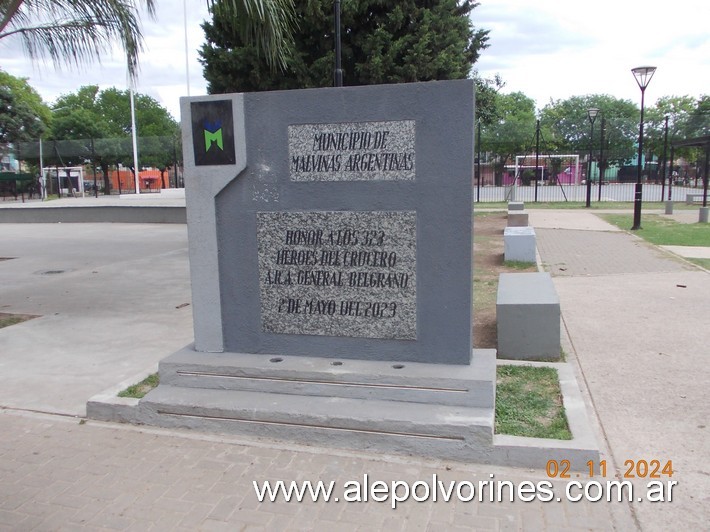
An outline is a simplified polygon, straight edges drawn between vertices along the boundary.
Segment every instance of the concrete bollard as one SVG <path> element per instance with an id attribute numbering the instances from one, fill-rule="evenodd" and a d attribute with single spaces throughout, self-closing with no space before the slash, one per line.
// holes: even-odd
<path id="1" fill-rule="evenodd" d="M 673 214 L 674 202 L 669 200 L 665 202 L 665 214 L 667 215 L 671 215 Z"/>
<path id="2" fill-rule="evenodd" d="M 710 207 L 701 207 L 699 210 L 699 223 L 708 223 L 708 216 L 710 208 Z"/>
<path id="3" fill-rule="evenodd" d="M 526 211 L 508 211 L 508 218 L 507 227 L 524 227 L 529 225 L 528 214 Z"/>
<path id="4" fill-rule="evenodd" d="M 525 226 L 523 227 L 506 227 L 504 231 L 504 261 L 514 261 L 536 263 L 536 235 L 533 227 Z"/>

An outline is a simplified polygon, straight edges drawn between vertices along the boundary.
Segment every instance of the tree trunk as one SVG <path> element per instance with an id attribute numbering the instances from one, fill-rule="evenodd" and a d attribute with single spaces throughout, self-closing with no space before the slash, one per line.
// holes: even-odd
<path id="1" fill-rule="evenodd" d="M 101 162 L 100 165 L 103 173 L 104 189 L 104 195 L 110 195 L 111 191 L 111 186 L 109 170 L 109 166 L 106 162 Z"/>

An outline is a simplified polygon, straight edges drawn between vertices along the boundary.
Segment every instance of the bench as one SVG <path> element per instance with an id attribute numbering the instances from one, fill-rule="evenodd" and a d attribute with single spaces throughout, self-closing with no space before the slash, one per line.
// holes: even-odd
<path id="1" fill-rule="evenodd" d="M 496 308 L 497 320 L 498 356 L 502 358 L 525 360 L 559 360 L 561 352 L 560 335 L 560 305 L 559 298 L 549 273 L 545 272 L 536 273 L 501 273 L 499 279 Z"/>
<path id="2" fill-rule="evenodd" d="M 686 196 L 686 203 L 687 205 L 691 205 L 697 201 L 703 201 L 704 195 L 703 193 L 687 193 Z"/>
<path id="3" fill-rule="evenodd" d="M 511 201 L 509 202 L 508 203 L 508 211 L 520 211 L 524 210 L 524 202 L 520 201 Z"/>
<path id="4" fill-rule="evenodd" d="M 504 261 L 514 261 L 536 263 L 536 235 L 533 227 L 525 226 L 527 227 L 507 227 L 504 231 Z"/>

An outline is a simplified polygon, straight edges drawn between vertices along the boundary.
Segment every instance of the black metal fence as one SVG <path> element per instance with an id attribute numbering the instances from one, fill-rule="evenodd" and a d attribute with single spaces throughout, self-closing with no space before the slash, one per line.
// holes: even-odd
<path id="1" fill-rule="evenodd" d="M 94 161 L 106 162 L 113 165 L 131 166 L 133 162 L 133 143 L 130 137 L 84 139 L 70 140 L 38 140 L 17 143 L 15 147 L 15 158 L 30 162 L 37 162 L 42 157 L 45 163 L 56 164 L 63 166 L 76 166 L 80 164 L 88 164 Z M 136 138 L 137 150 L 141 166 L 165 166 L 180 160 L 182 152 L 180 139 L 169 136 L 154 136 Z"/>
<path id="2" fill-rule="evenodd" d="M 549 162 L 544 162 L 536 169 L 527 164 L 516 167 L 512 165 L 497 168 L 492 164 L 476 164 L 473 181 L 475 202 L 498 202 L 513 201 L 536 202 L 585 202 L 589 193 L 590 202 L 633 202 L 638 172 L 636 166 L 616 166 L 600 170 L 593 161 L 589 172 L 589 163 L 581 156 L 577 165 L 566 160 L 562 168 L 551 168 Z M 703 183 L 702 170 L 688 166 L 674 166 L 674 170 L 667 169 L 665 179 L 663 169 L 659 171 L 656 164 L 644 166 L 642 173 L 643 202 L 685 201 L 692 196 L 696 202 L 699 194 L 702 201 Z M 587 176 L 588 172 L 592 177 L 588 185 Z"/>
<path id="3" fill-rule="evenodd" d="M 594 156 L 590 164 L 587 152 L 568 155 L 536 154 L 528 152 L 524 157 L 512 158 L 508 165 L 497 165 L 484 159 L 476 162 L 473 178 L 474 198 L 476 202 L 524 201 L 529 202 L 586 202 L 588 192 L 591 202 L 633 202 L 638 169 L 636 165 L 625 164 L 626 160 L 618 153 L 605 153 L 602 164 Z M 15 157 L 39 170 L 40 160 L 45 168 L 72 167 L 83 166 L 85 178 L 92 183 L 96 179 L 97 192 L 106 193 L 130 192 L 135 190 L 133 167 L 133 143 L 130 137 L 68 140 L 40 140 L 18 143 L 15 147 Z M 647 202 L 684 201 L 691 196 L 695 198 L 703 191 L 703 170 L 698 166 L 674 163 L 671 157 L 672 169 L 651 161 L 642 170 L 643 200 Z M 139 166 L 159 169 L 160 177 L 142 181 L 140 186 L 154 189 L 183 186 L 181 173 L 182 163 L 181 138 L 164 137 L 138 137 L 137 142 Z M 61 191 L 61 178 L 56 178 L 56 190 Z M 51 179 L 47 183 L 50 193 L 55 182 Z M 85 190 L 95 190 L 88 183 Z M 589 192 L 587 185 L 589 175 L 591 186 Z"/>
<path id="4" fill-rule="evenodd" d="M 83 167 L 87 187 L 81 187 L 93 190 L 93 181 L 97 182 L 96 187 L 103 193 L 117 193 L 134 191 L 134 154 L 132 138 L 128 137 L 114 138 L 84 139 L 74 140 L 40 140 L 18 143 L 15 147 L 15 157 L 23 162 L 27 169 L 29 164 L 39 174 L 40 165 L 46 169 L 54 168 Z M 166 136 L 138 137 L 136 141 L 139 167 L 140 185 L 142 189 L 155 189 L 182 186 L 182 182 L 179 170 L 182 165 L 182 151 L 180 138 Z M 45 173 L 47 180 L 47 187 L 50 193 L 62 190 L 61 178 L 65 176 L 59 171 Z M 142 176 L 148 169 L 156 169 L 159 175 Z M 78 189 L 77 184 L 72 184 L 73 188 Z M 66 180 L 72 179 L 67 175 Z"/>
<path id="5" fill-rule="evenodd" d="M 585 184 L 576 185 L 572 184 L 528 186 L 494 186 L 488 185 L 474 188 L 474 197 L 476 202 L 499 202 L 512 201 L 535 202 L 586 202 L 587 188 Z M 689 196 L 693 197 L 692 202 L 702 202 L 703 187 L 680 185 L 670 187 L 657 184 L 646 183 L 643 187 L 643 202 L 660 202 L 670 200 L 681 202 L 687 201 Z M 591 202 L 634 202 L 635 184 L 627 183 L 606 183 L 599 187 L 598 183 L 592 183 L 590 198 Z"/>

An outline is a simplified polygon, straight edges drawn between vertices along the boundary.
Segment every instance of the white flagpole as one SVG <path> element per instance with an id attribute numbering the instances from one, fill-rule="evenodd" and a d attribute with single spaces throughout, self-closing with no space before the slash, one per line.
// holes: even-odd
<path id="1" fill-rule="evenodd" d="M 135 173 L 134 174 L 135 184 L 135 188 L 136 194 L 140 194 L 139 177 L 138 155 L 137 144 L 137 134 L 136 127 L 135 112 L 134 93 L 132 84 L 131 83 L 130 90 L 131 117 L 132 129 L 133 156 Z"/>
<path id="2" fill-rule="evenodd" d="M 185 53 L 186 76 L 187 90 L 187 96 L 190 97 L 190 84 L 189 67 L 188 44 L 187 18 L 187 0 L 183 0 L 184 16 L 184 31 Z"/>
<path id="3" fill-rule="evenodd" d="M 43 148 L 42 139 L 40 136 L 39 142 L 40 174 L 41 198 L 43 201 L 47 199 L 46 184 L 46 180 L 43 163 Z"/>

